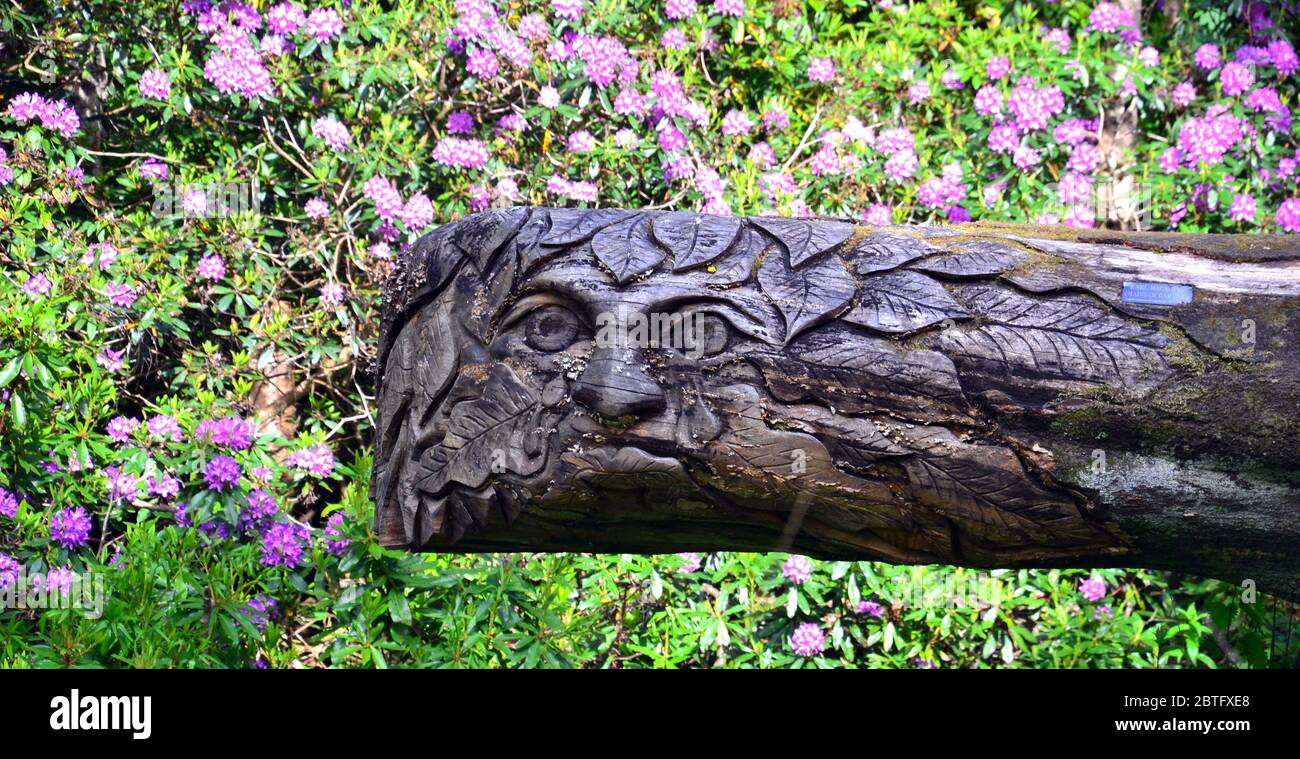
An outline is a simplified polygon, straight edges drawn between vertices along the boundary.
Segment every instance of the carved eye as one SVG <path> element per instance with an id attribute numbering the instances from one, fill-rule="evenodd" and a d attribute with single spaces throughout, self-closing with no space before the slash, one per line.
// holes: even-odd
<path id="1" fill-rule="evenodd" d="M 528 316 L 525 326 L 525 342 L 536 351 L 553 352 L 561 350 L 572 344 L 580 331 L 581 325 L 577 317 L 570 311 L 562 306 L 550 305 L 536 311 Z"/>
<path id="2" fill-rule="evenodd" d="M 714 356 L 724 351 L 729 343 L 730 335 L 730 328 L 726 321 L 717 315 L 700 311 L 695 311 L 684 315 L 680 325 L 681 335 L 674 335 L 670 345 L 690 358 L 706 358 Z"/>

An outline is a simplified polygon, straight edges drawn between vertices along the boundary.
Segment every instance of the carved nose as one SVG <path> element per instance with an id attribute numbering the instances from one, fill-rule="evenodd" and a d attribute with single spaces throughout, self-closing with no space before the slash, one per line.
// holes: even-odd
<path id="1" fill-rule="evenodd" d="M 637 350 L 630 348 L 610 347 L 596 349 L 578 380 L 574 392 L 575 400 L 603 417 L 611 419 L 630 415 L 643 416 L 663 410 L 665 404 L 664 394 L 659 385 L 640 368 L 642 359 Z"/>

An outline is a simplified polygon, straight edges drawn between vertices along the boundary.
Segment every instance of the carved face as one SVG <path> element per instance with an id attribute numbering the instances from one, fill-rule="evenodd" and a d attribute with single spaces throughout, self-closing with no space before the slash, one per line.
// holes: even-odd
<path id="1" fill-rule="evenodd" d="M 1008 441 L 980 438 L 983 402 L 1035 405 L 1094 383 L 1122 384 L 1139 391 L 1163 378 L 1159 333 L 1122 322 L 1082 295 L 1035 300 L 995 281 L 1026 257 L 1018 248 L 899 232 L 874 232 L 841 222 L 713 217 L 692 214 L 509 209 L 451 224 L 419 242 L 389 296 L 381 355 L 379 464 L 375 484 L 380 538 L 390 544 L 487 550 L 522 547 L 541 534 L 552 545 L 650 550 L 725 549 L 708 525 L 745 518 L 773 548 L 829 555 L 850 550 L 901 562 L 978 561 L 1031 546 L 1107 544 L 1112 538 L 1080 514 L 1078 503 Z M 614 547 L 600 525 L 615 518 L 646 525 L 636 538 Z M 1079 343 L 1123 328 L 1123 340 L 1101 346 Z M 1033 365 L 1033 371 L 1009 380 L 1009 365 Z M 1088 350 L 1107 350 L 1103 365 Z"/>

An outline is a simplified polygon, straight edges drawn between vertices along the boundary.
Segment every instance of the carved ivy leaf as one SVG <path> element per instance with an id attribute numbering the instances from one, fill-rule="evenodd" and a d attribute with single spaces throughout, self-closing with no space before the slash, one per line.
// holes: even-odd
<path id="1" fill-rule="evenodd" d="M 455 244 L 474 258 L 480 269 L 487 269 L 491 259 L 505 244 L 525 222 L 529 215 L 528 209 L 519 207 L 488 211 L 469 217 L 455 225 L 452 234 Z"/>
<path id="2" fill-rule="evenodd" d="M 755 355 L 772 394 L 784 401 L 819 400 L 838 409 L 860 412 L 886 411 L 902 418 L 933 421 L 968 420 L 970 411 L 953 362 L 940 352 L 928 350 L 902 351 L 895 341 L 862 335 L 837 324 L 807 334 L 791 343 L 785 350 Z"/>
<path id="3" fill-rule="evenodd" d="M 650 240 L 648 220 L 643 216 L 637 215 L 601 229 L 592 240 L 592 249 L 596 256 L 612 272 L 618 284 L 623 285 L 635 277 L 654 268 L 665 256 L 664 252 Z"/>
<path id="4" fill-rule="evenodd" d="M 859 304 L 841 318 L 845 320 L 885 333 L 907 333 L 950 319 L 956 320 L 969 318 L 970 314 L 958 302 L 953 299 L 942 285 L 923 275 L 908 270 L 864 277 L 862 287 L 862 296 Z"/>
<path id="5" fill-rule="evenodd" d="M 707 281 L 709 285 L 728 286 L 744 283 L 752 277 L 755 260 L 767 241 L 747 223 L 741 225 L 736 244 L 731 246 L 714 264 L 714 272 L 709 273 Z"/>
<path id="6" fill-rule="evenodd" d="M 446 437 L 426 453 L 421 462 L 428 473 L 416 484 L 420 490 L 437 495 L 452 481 L 473 488 L 480 488 L 485 484 L 497 464 L 523 475 L 535 473 L 544 462 L 543 457 L 526 456 L 527 442 L 533 433 L 540 406 L 534 392 L 518 378 L 510 367 L 499 363 L 493 370 L 479 399 L 458 403 L 448 417 Z"/>
<path id="7" fill-rule="evenodd" d="M 976 278 L 990 276 L 1009 271 L 1021 264 L 1025 259 L 1024 253 L 1010 246 L 992 241 L 978 240 L 962 244 L 957 248 L 958 252 L 947 255 L 938 255 L 912 264 L 909 268 L 955 278 Z"/>
<path id="8" fill-rule="evenodd" d="M 733 217 L 687 213 L 667 213 L 654 219 L 652 226 L 654 238 L 674 255 L 673 271 L 680 271 L 710 263 L 723 255 L 739 236 L 741 225 L 740 220 Z"/>
<path id="9" fill-rule="evenodd" d="M 869 235 L 847 251 L 845 256 L 852 270 L 860 275 L 897 268 L 907 263 L 937 252 L 938 248 L 923 240 L 900 234 L 880 233 Z"/>
<path id="10" fill-rule="evenodd" d="M 848 305 L 854 294 L 854 282 L 838 256 L 827 256 L 798 269 L 793 270 L 780 250 L 768 250 L 758 272 L 758 279 L 761 290 L 771 299 L 783 316 L 786 326 L 786 344 L 802 331 L 828 318 Z"/>
<path id="11" fill-rule="evenodd" d="M 939 335 L 939 345 L 959 362 L 1000 375 L 1114 384 L 1132 387 L 1146 387 L 1168 376 L 1168 365 L 1159 349 L 1168 342 L 1163 334 L 1140 323 L 1110 313 L 1087 297 L 1074 295 L 1035 299 L 995 286 L 971 286 L 960 291 L 965 303 L 981 318 L 982 326 L 969 332 L 948 329 Z"/>
<path id="12" fill-rule="evenodd" d="M 615 209 L 549 209 L 550 229 L 540 239 L 541 244 L 552 246 L 565 246 L 574 245 L 589 240 L 599 231 L 605 227 L 637 214 L 628 211 Z"/>
<path id="13" fill-rule="evenodd" d="M 852 236 L 854 228 L 851 224 L 834 221 L 818 221 L 813 223 L 803 220 L 768 217 L 752 218 L 752 222 L 779 240 L 788 250 L 791 266 L 797 268 L 806 260 L 842 244 Z"/>

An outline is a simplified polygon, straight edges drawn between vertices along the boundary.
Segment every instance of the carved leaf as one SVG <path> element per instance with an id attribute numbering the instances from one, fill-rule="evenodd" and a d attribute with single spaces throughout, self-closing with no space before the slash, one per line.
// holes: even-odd
<path id="1" fill-rule="evenodd" d="M 810 222 L 802 220 L 771 217 L 752 218 L 752 222 L 779 240 L 788 249 L 791 266 L 797 269 L 804 261 L 843 243 L 852 236 L 854 228 L 851 224 L 834 221 L 824 221 Z"/>
<path id="2" fill-rule="evenodd" d="M 618 283 L 622 286 L 635 277 L 654 268 L 665 256 L 664 252 L 650 240 L 649 225 L 645 217 L 638 215 L 608 226 L 597 232 L 592 241 L 592 250 L 600 261 L 609 268 Z"/>
<path id="3" fill-rule="evenodd" d="M 907 333 L 950 319 L 956 320 L 969 318 L 969 312 L 953 299 L 942 285 L 923 275 L 914 272 L 903 271 L 864 277 L 862 285 L 862 295 L 859 304 L 841 318 L 845 320 L 885 333 Z"/>
<path id="4" fill-rule="evenodd" d="M 971 286 L 960 291 L 967 305 L 982 318 L 983 325 L 973 331 L 947 330 L 939 335 L 939 344 L 959 361 L 1002 374 L 1143 387 L 1163 379 L 1168 373 L 1166 360 L 1158 349 L 1167 344 L 1164 335 L 1137 322 L 1115 316 L 1083 296 L 1063 296 L 1038 300 L 995 286 Z"/>
<path id="5" fill-rule="evenodd" d="M 768 240 L 750 226 L 742 224 L 737 240 L 714 264 L 715 271 L 709 274 L 707 280 L 708 284 L 716 286 L 727 286 L 740 284 L 749 280 L 753 273 L 754 262 Z"/>
<path id="6" fill-rule="evenodd" d="M 813 397 L 840 409 L 855 411 L 887 411 L 907 419 L 938 420 L 969 419 L 969 408 L 952 361 L 936 351 L 905 351 L 889 340 L 867 336 L 836 325 L 810 333 L 790 344 L 784 352 L 772 352 L 756 356 L 774 396 L 790 402 Z"/>
<path id="7" fill-rule="evenodd" d="M 450 233 L 456 245 L 472 257 L 481 269 L 487 268 L 490 260 L 497 253 L 525 222 L 529 215 L 528 209 L 519 207 L 487 211 L 474 215 L 454 224 Z"/>
<path id="8" fill-rule="evenodd" d="M 966 531 L 981 537 L 1004 541 L 1010 536 L 1025 542 L 1053 540 L 1049 525 L 1054 522 L 1077 523 L 1077 510 L 1073 503 L 1046 490 L 1029 478 L 1014 453 L 1002 446 L 966 444 L 957 439 L 945 428 L 924 428 L 913 432 L 911 439 L 919 454 L 904 463 L 916 499 L 956 522 Z"/>
<path id="9" fill-rule="evenodd" d="M 480 488 L 485 484 L 497 464 L 523 475 L 535 473 L 544 464 L 544 456 L 531 457 L 525 452 L 533 447 L 527 443 L 534 436 L 539 402 L 533 391 L 519 380 L 512 369 L 502 364 L 494 368 L 479 399 L 458 403 L 448 417 L 446 438 L 423 455 L 422 465 L 428 472 L 416 485 L 421 490 L 438 496 L 450 482 L 456 482 L 472 488 Z"/>
<path id="10" fill-rule="evenodd" d="M 785 318 L 787 343 L 804 330 L 828 318 L 848 305 L 854 294 L 854 283 L 838 256 L 827 256 L 798 269 L 792 269 L 786 262 L 785 257 L 780 250 L 769 250 L 759 268 L 758 277 L 760 288 L 773 302 Z"/>
<path id="11" fill-rule="evenodd" d="M 897 268 L 909 262 L 935 253 L 939 250 L 926 241 L 900 234 L 881 233 L 869 235 L 848 250 L 845 256 L 854 272 L 860 275 Z"/>
<path id="12" fill-rule="evenodd" d="M 669 213 L 655 218 L 652 227 L 654 238 L 674 254 L 674 272 L 708 264 L 723 255 L 739 236 L 741 222 L 733 217 L 687 213 Z"/>
<path id="13" fill-rule="evenodd" d="M 552 246 L 564 246 L 573 245 L 590 239 L 599 231 L 609 225 L 626 219 L 635 213 L 623 210 L 611 209 L 586 210 L 582 209 L 549 209 L 551 227 L 540 239 L 541 244 Z"/>
<path id="14" fill-rule="evenodd" d="M 975 278 L 995 275 L 1009 271 L 1022 263 L 1026 257 L 1024 253 L 1010 246 L 992 241 L 978 240 L 959 245 L 957 254 L 939 255 L 916 262 L 910 268 L 954 278 Z"/>

